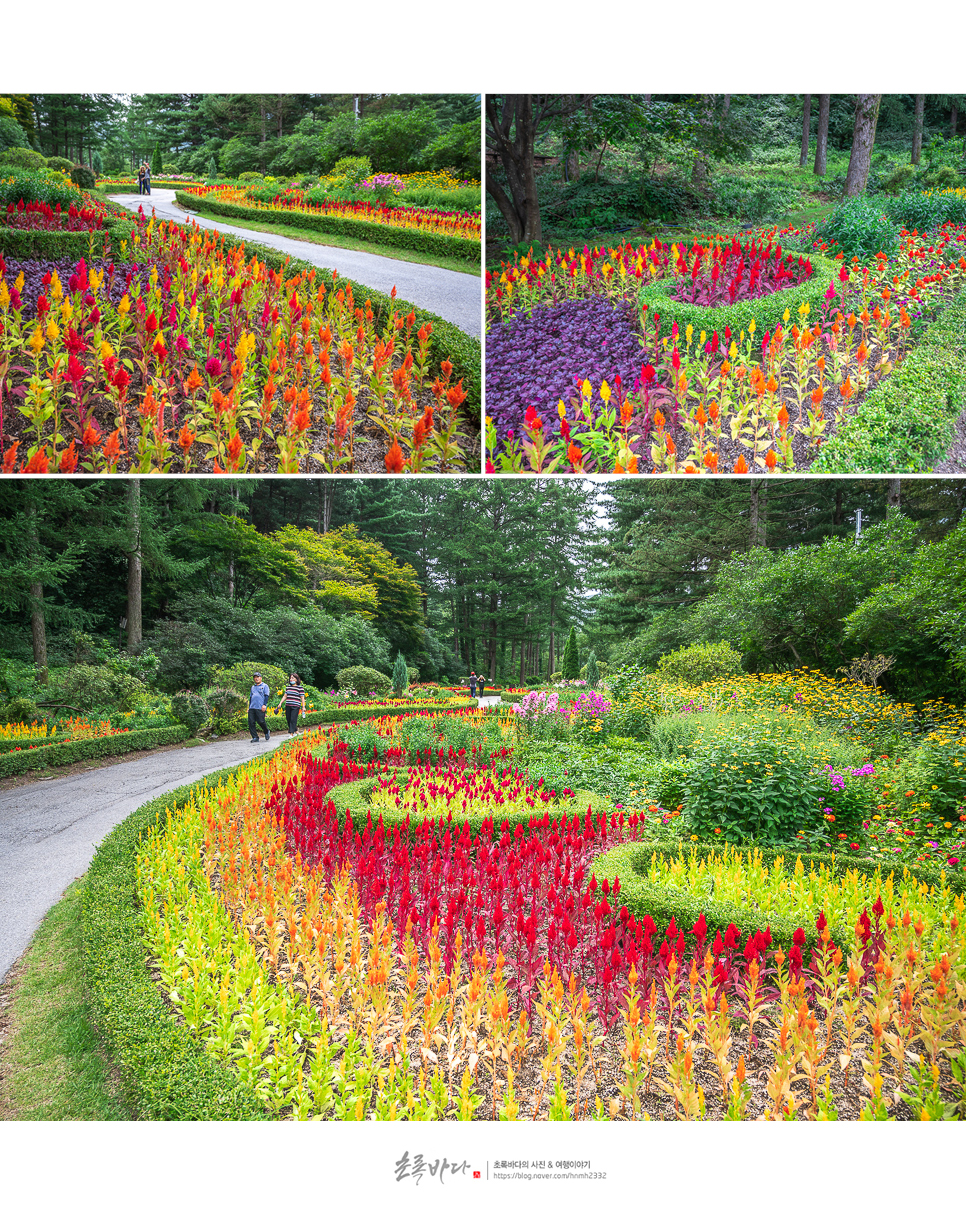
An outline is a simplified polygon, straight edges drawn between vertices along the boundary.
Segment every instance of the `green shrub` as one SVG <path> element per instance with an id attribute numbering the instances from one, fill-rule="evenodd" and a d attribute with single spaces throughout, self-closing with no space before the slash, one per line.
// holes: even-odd
<path id="1" fill-rule="evenodd" d="M 134 710 L 148 697 L 148 687 L 132 674 L 117 670 L 105 664 L 82 664 L 72 666 L 60 680 L 59 691 L 65 701 L 86 712 L 109 707 L 127 711 Z"/>
<path id="2" fill-rule="evenodd" d="M 671 680 L 696 685 L 716 678 L 736 675 L 742 672 L 742 656 L 725 641 L 716 643 L 701 643 L 685 646 L 663 656 L 658 661 L 658 671 L 660 675 Z"/>
<path id="3" fill-rule="evenodd" d="M 810 761 L 801 751 L 790 749 L 787 744 L 749 736 L 740 736 L 710 745 L 688 778 L 685 795 L 686 810 L 693 829 L 700 835 L 711 837 L 716 829 L 720 829 L 726 841 L 790 842 L 799 831 L 820 822 L 823 797 L 827 791 L 822 777 L 814 772 Z"/>
<path id="4" fill-rule="evenodd" d="M 858 195 L 844 202 L 815 233 L 815 239 L 826 242 L 829 246 L 838 247 L 850 258 L 854 255 L 864 258 L 869 258 L 880 252 L 890 256 L 898 250 L 899 238 L 898 226 L 887 217 L 881 204 L 865 195 Z"/>
<path id="5" fill-rule="evenodd" d="M 368 178 L 373 172 L 373 167 L 369 158 L 365 156 L 349 156 L 340 159 L 332 168 L 328 176 L 335 179 L 343 179 L 355 184 Z"/>
<path id="6" fill-rule="evenodd" d="M 685 802 L 688 784 L 695 767 L 693 760 L 687 757 L 682 756 L 674 758 L 661 760 L 653 772 L 646 777 L 645 783 L 648 796 L 663 809 L 676 809 Z"/>
<path id="7" fill-rule="evenodd" d="M 190 691 L 181 691 L 173 696 L 171 700 L 171 711 L 173 716 L 186 727 L 189 737 L 193 738 L 197 736 L 200 728 L 207 721 L 211 710 L 206 700 L 200 695 Z"/>
<path id="8" fill-rule="evenodd" d="M 900 195 L 889 203 L 889 216 L 897 223 L 922 232 L 934 232 L 948 222 L 966 224 L 966 195 L 953 192 L 931 191 L 927 192 L 911 191 Z"/>
<path id="9" fill-rule="evenodd" d="M 689 713 L 658 716 L 650 726 L 649 738 L 657 756 L 666 759 L 672 759 L 680 757 L 691 757 L 703 724 L 702 717 Z"/>
<path id="10" fill-rule="evenodd" d="M 7 148 L 0 153 L 0 163 L 5 167 L 10 166 L 30 170 L 39 170 L 48 166 L 48 160 L 41 154 L 27 147 L 19 147 L 15 148 Z"/>
<path id="11" fill-rule="evenodd" d="M 271 700 L 277 700 L 279 693 L 287 683 L 289 674 L 277 666 L 254 662 L 239 662 L 227 668 L 216 668 L 212 676 L 212 684 L 224 687 L 232 687 L 244 695 L 246 709 L 251 688 L 254 683 L 254 672 L 260 672 L 263 681 L 270 686 L 269 704 L 278 705 Z"/>
<path id="12" fill-rule="evenodd" d="M 350 666 L 341 670 L 337 674 L 338 689 L 347 691 L 356 690 L 359 697 L 365 697 L 372 693 L 379 697 L 388 697 L 393 689 L 393 681 L 386 675 L 366 666 Z"/>
<path id="13" fill-rule="evenodd" d="M 46 716 L 37 703 L 26 697 L 14 697 L 0 711 L 0 722 L 5 724 L 18 723 L 30 724 L 35 722 L 40 723 L 46 721 Z"/>
<path id="14" fill-rule="evenodd" d="M 0 174 L 0 210 L 5 211 L 10 203 L 16 204 L 22 199 L 26 201 L 35 200 L 55 208 L 59 203 L 65 212 L 71 204 L 82 206 L 83 200 L 76 187 L 66 182 L 62 174 L 48 170 L 34 171 L 16 168 L 13 172 Z"/>
<path id="15" fill-rule="evenodd" d="M 922 776 L 922 791 L 930 803 L 930 815 L 935 818 L 952 816 L 961 805 L 966 806 L 966 739 L 958 738 L 951 740 L 929 740 L 919 747 L 914 758 L 916 771 Z"/>
<path id="16" fill-rule="evenodd" d="M 648 738 L 653 720 L 653 715 L 648 709 L 630 702 L 617 701 L 613 705 L 607 723 L 607 731 L 614 735 L 630 737 L 642 741 Z"/>
<path id="17" fill-rule="evenodd" d="M 75 164 L 71 170 L 70 176 L 72 181 L 82 190 L 93 190 L 96 185 L 96 178 L 93 170 L 86 166 L 79 164 Z"/>
<path id="18" fill-rule="evenodd" d="M 900 194 L 908 187 L 915 175 L 915 168 L 912 164 L 899 165 L 887 176 L 883 180 L 882 185 L 885 192 L 891 194 Z"/>

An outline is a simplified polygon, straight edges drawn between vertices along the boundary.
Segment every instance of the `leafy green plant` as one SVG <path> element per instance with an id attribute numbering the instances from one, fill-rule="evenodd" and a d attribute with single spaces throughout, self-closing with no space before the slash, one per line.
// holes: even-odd
<path id="1" fill-rule="evenodd" d="M 742 672 L 742 656 L 729 644 L 723 641 L 716 643 L 701 643 L 689 645 L 661 657 L 658 663 L 658 671 L 662 677 L 696 685 L 720 677 L 735 675 Z"/>
<path id="2" fill-rule="evenodd" d="M 880 252 L 890 256 L 897 251 L 899 240 L 898 226 L 886 216 L 884 209 L 879 203 L 865 195 L 860 195 L 845 201 L 815 233 L 815 239 L 839 248 L 848 256 L 870 257 Z"/>
<path id="3" fill-rule="evenodd" d="M 205 699 L 199 694 L 189 691 L 181 691 L 171 699 L 171 710 L 174 717 L 185 726 L 191 738 L 196 737 L 202 725 L 207 721 L 211 710 Z"/>
<path id="4" fill-rule="evenodd" d="M 825 785 L 821 775 L 815 772 L 807 757 L 781 743 L 748 736 L 716 743 L 709 748 L 691 774 L 686 787 L 685 801 L 687 814 L 695 832 L 709 838 L 717 829 L 727 841 L 755 840 L 768 843 L 791 842 L 798 830 L 820 818 Z"/>
<path id="5" fill-rule="evenodd" d="M 388 696 L 392 690 L 393 686 L 392 680 L 385 674 L 366 666 L 351 666 L 340 670 L 337 674 L 337 682 L 340 690 L 355 690 L 361 698 L 373 693 L 381 697 Z"/>

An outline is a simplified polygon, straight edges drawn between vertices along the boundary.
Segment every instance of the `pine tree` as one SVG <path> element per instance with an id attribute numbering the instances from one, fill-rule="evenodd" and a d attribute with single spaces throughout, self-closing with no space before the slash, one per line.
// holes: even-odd
<path id="1" fill-rule="evenodd" d="M 564 651 L 561 669 L 564 680 L 576 680 L 579 676 L 579 657 L 576 633 L 576 628 L 572 626 Z"/>
<path id="2" fill-rule="evenodd" d="M 394 694 L 398 696 L 402 694 L 408 685 L 408 672 L 406 663 L 401 652 L 399 652 L 393 667 L 391 680 Z"/>
<path id="3" fill-rule="evenodd" d="M 151 164 L 151 170 L 153 176 L 161 176 L 163 167 L 162 154 L 160 144 L 156 143 L 153 152 Z"/>
<path id="4" fill-rule="evenodd" d="M 591 651 L 586 666 L 586 679 L 588 687 L 592 689 L 596 689 L 600 681 L 600 675 L 597 663 L 595 651 Z"/>

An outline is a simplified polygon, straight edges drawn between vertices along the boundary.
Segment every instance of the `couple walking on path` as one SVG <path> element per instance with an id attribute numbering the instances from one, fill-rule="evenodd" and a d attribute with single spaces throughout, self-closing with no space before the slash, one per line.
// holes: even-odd
<path id="1" fill-rule="evenodd" d="M 485 683 L 486 679 L 484 675 L 477 676 L 473 671 L 468 680 L 470 698 L 477 697 L 477 693 L 482 698 L 484 694 Z"/>
<path id="2" fill-rule="evenodd" d="M 253 676 L 248 713 L 248 725 L 253 744 L 259 742 L 258 730 L 260 727 L 267 742 L 270 738 L 270 731 L 267 725 L 266 718 L 271 691 L 267 683 L 263 682 L 260 672 L 255 671 Z M 297 732 L 298 716 L 305 713 L 305 692 L 297 673 L 292 672 L 275 712 L 279 713 L 284 705 L 289 734 L 293 735 Z"/>

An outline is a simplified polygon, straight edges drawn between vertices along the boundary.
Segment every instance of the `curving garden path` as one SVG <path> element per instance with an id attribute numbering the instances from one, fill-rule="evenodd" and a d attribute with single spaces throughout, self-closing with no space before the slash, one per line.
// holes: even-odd
<path id="1" fill-rule="evenodd" d="M 130 194 L 110 196 L 111 200 L 135 213 L 142 204 L 147 215 L 152 208 L 158 217 L 183 223 L 194 220 L 200 227 L 232 235 L 247 241 L 260 243 L 320 267 L 338 270 L 341 275 L 388 295 L 395 286 L 398 298 L 435 313 L 477 339 L 482 337 L 482 298 L 480 277 L 474 275 L 367 253 L 324 245 L 318 242 L 298 240 L 271 233 L 241 228 L 194 213 L 188 213 L 176 203 L 174 190 L 156 188 L 148 198 Z"/>
<path id="2" fill-rule="evenodd" d="M 57 902 L 71 882 L 86 872 L 98 844 L 114 827 L 149 800 L 221 769 L 258 757 L 291 739 L 287 734 L 274 732 L 270 740 L 255 746 L 247 739 L 230 739 L 200 747 L 163 752 L 53 780 L 42 780 L 0 793 L 0 982 L 26 948 L 48 910 Z"/>

